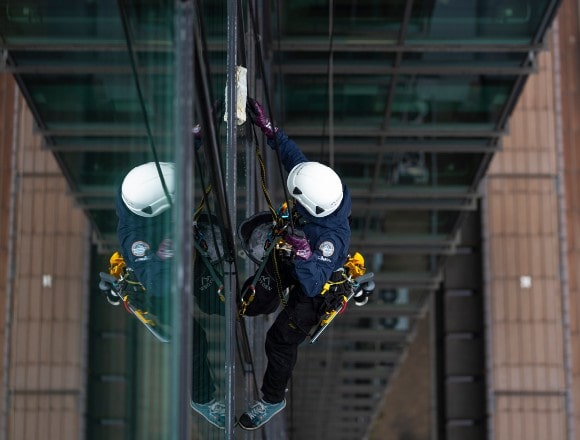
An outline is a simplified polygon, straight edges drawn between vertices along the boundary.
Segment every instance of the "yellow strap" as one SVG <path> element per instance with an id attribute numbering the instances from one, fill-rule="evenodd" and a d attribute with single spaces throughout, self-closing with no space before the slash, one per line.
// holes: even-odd
<path id="1" fill-rule="evenodd" d="M 138 319 L 145 324 L 149 325 L 154 326 L 156 325 L 155 321 L 144 316 L 148 314 L 148 312 L 144 312 L 138 309 L 135 309 L 134 312 L 133 312 Z"/>
<path id="2" fill-rule="evenodd" d="M 346 282 L 346 279 L 342 279 L 342 280 L 334 282 L 328 281 L 324 284 L 322 291 L 321 290 L 320 295 L 324 295 L 329 291 L 332 286 L 342 284 Z"/>

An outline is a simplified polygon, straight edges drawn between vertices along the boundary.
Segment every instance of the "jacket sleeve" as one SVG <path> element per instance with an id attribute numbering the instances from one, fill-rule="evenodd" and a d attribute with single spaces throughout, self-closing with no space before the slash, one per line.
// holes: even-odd
<path id="1" fill-rule="evenodd" d="M 122 254 L 126 262 L 127 266 L 133 269 L 137 278 L 152 296 L 162 296 L 168 293 L 169 285 L 171 278 L 171 258 L 163 260 L 156 255 L 157 249 L 151 248 L 159 243 L 152 243 L 148 236 L 146 229 L 137 222 L 131 222 L 128 214 L 122 211 L 123 209 L 117 202 L 117 213 L 119 220 L 117 231 L 118 238 Z"/>
<path id="2" fill-rule="evenodd" d="M 133 269 L 138 279 L 152 296 L 163 296 L 169 294 L 171 275 L 171 259 L 167 260 L 162 260 L 155 254 L 155 250 L 149 248 L 143 256 L 137 257 L 129 252 L 127 265 Z"/>
<path id="3" fill-rule="evenodd" d="M 276 133 L 276 140 L 270 139 L 267 141 L 269 146 L 274 149 L 278 148 L 281 160 L 286 171 L 290 173 L 293 167 L 301 163 L 309 161 L 296 144 L 295 142 L 290 139 L 282 129 L 278 129 Z"/>
<path id="4" fill-rule="evenodd" d="M 314 297 L 320 294 L 324 285 L 331 277 L 333 271 L 342 266 L 345 244 L 338 236 L 334 235 L 330 237 L 321 237 L 312 249 L 312 256 L 307 260 L 294 259 L 294 275 L 299 282 L 305 294 L 310 297 Z M 329 249 L 332 249 L 332 255 L 329 255 Z"/>

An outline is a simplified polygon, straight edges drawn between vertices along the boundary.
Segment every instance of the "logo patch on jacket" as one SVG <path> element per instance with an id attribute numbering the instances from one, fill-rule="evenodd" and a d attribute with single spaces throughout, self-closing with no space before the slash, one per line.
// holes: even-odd
<path id="1" fill-rule="evenodd" d="M 328 241 L 324 241 L 319 245 L 319 249 L 324 257 L 329 257 L 333 255 L 335 250 L 334 248 L 334 244 L 332 242 Z"/>
<path id="2" fill-rule="evenodd" d="M 139 257 L 143 257 L 147 252 L 150 248 L 149 244 L 143 241 L 135 241 L 131 246 L 131 251 L 134 256 Z"/>

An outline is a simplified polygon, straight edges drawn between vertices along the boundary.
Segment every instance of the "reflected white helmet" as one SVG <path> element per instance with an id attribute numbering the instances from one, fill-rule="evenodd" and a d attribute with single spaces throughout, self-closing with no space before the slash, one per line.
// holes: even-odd
<path id="1" fill-rule="evenodd" d="M 329 167 L 317 162 L 304 162 L 297 165 L 290 171 L 287 181 L 287 188 L 291 195 L 311 214 L 316 217 L 325 217 L 329 215 L 339 207 L 343 197 L 342 182 L 338 175 Z"/>
<path id="2" fill-rule="evenodd" d="M 170 201 L 166 195 L 155 162 L 149 162 L 134 168 L 127 174 L 123 181 L 121 189 L 122 200 L 130 211 L 137 215 L 144 217 L 153 217 L 159 215 L 170 207 L 173 199 L 175 186 L 175 172 L 173 163 L 163 162 L 159 163 L 168 192 L 171 197 Z"/>

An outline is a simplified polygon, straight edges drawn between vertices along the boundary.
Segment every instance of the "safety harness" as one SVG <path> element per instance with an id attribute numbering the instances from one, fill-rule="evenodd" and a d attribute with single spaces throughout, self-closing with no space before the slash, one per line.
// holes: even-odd
<path id="1" fill-rule="evenodd" d="M 197 256 L 194 262 L 195 269 L 198 273 L 197 280 L 202 280 L 207 273 L 214 283 L 205 283 L 206 286 L 214 284 L 218 287 L 215 292 L 218 296 L 221 304 L 218 308 L 223 308 L 225 297 L 223 293 L 223 271 L 222 267 L 223 253 L 216 238 L 216 219 L 210 215 L 204 214 L 203 209 L 206 204 L 206 198 L 211 190 L 211 186 L 207 186 L 199 206 L 194 214 L 193 230 L 194 236 L 194 246 L 197 251 Z M 154 324 L 147 311 L 150 307 L 149 296 L 144 285 L 138 280 L 134 272 L 126 263 L 123 256 L 116 250 L 109 259 L 109 274 L 112 278 L 107 277 L 103 278 L 105 274 L 101 273 L 101 279 L 104 287 L 108 287 L 107 283 L 111 285 L 110 289 L 101 289 L 107 291 L 107 299 L 112 305 L 117 305 L 122 301 L 127 311 L 134 314 L 142 321 L 147 324 Z M 219 310 L 215 311 L 211 299 L 204 302 L 203 310 L 209 313 L 223 313 Z M 210 295 L 213 293 L 203 292 Z M 211 233 L 212 237 L 208 237 Z"/>
<path id="2" fill-rule="evenodd" d="M 249 306 L 255 299 L 256 284 L 260 278 L 270 257 L 272 257 L 277 293 L 283 306 L 286 307 L 287 303 L 283 290 L 279 270 L 280 259 L 291 258 L 292 248 L 283 238 L 288 229 L 292 230 L 295 224 L 300 224 L 296 215 L 298 211 L 288 209 L 288 202 L 283 203 L 279 209 L 274 209 L 266 184 L 266 169 L 256 140 L 256 157 L 259 162 L 261 187 L 270 213 L 260 213 L 243 222 L 238 230 L 238 234 L 245 252 L 253 261 L 259 265 L 251 283 L 245 287 L 241 294 L 239 305 L 239 316 L 243 318 Z M 333 273 L 330 280 L 325 283 L 320 293 L 324 299 L 323 310 L 321 310 L 321 319 L 312 338 L 312 343 L 337 315 L 345 311 L 348 301 L 361 291 L 358 280 L 365 274 L 364 257 L 357 251 L 353 256 L 349 255 L 343 267 Z M 269 220 L 271 227 L 261 249 L 256 249 L 255 243 L 252 243 L 252 233 L 268 224 Z M 372 280 L 373 274 L 368 274 L 364 281 Z M 277 154 L 279 165 L 281 160 Z M 258 254 L 262 258 L 255 258 Z"/>
<path id="3" fill-rule="evenodd" d="M 148 296 L 145 288 L 142 283 L 138 281 L 132 269 L 127 266 L 123 257 L 119 252 L 115 251 L 109 259 L 109 276 L 101 272 L 100 276 L 101 280 L 99 286 L 103 291 L 107 291 L 107 299 L 111 304 L 116 305 L 122 302 L 127 312 L 133 314 L 146 325 L 155 325 L 154 317 L 153 319 L 148 310 L 150 306 Z"/>
<path id="4" fill-rule="evenodd" d="M 225 297 L 223 293 L 223 264 L 224 259 L 223 252 L 220 248 L 220 243 L 217 237 L 217 227 L 214 221 L 212 221 L 210 216 L 198 216 L 194 223 L 194 247 L 198 253 L 194 262 L 196 275 L 196 279 L 203 279 L 206 271 L 217 287 L 216 293 L 222 303 L 225 303 Z M 207 222 L 200 221 L 200 218 L 208 218 Z"/>
<path id="5" fill-rule="evenodd" d="M 282 260 L 291 258 L 292 248 L 283 238 L 293 217 L 288 210 L 287 204 L 285 202 L 276 212 L 275 218 L 268 212 L 261 212 L 249 218 L 240 225 L 238 233 L 244 251 L 258 266 L 252 280 L 241 293 L 239 312 L 240 318 L 245 315 L 248 308 L 255 298 L 256 285 L 271 257 L 274 271 L 272 275 L 275 280 L 277 293 L 283 306 L 287 306 L 287 301 L 283 291 L 279 267 Z M 320 293 L 324 300 L 321 312 L 322 317 L 318 325 L 325 327 L 339 314 L 345 312 L 347 303 L 358 292 L 360 286 L 357 280 L 365 274 L 364 257 L 358 251 L 351 256 L 349 255 L 343 267 L 333 273 L 331 277 L 324 285 Z"/>
<path id="6" fill-rule="evenodd" d="M 276 284 L 277 293 L 283 305 L 286 306 L 286 298 L 284 297 L 279 269 L 280 258 L 289 258 L 291 254 L 291 247 L 282 238 L 289 225 L 289 215 L 287 203 L 283 203 L 278 210 L 272 210 L 269 212 L 263 212 L 251 217 L 240 225 L 238 232 L 243 248 L 246 253 L 255 263 L 259 264 L 252 281 L 241 293 L 239 311 L 240 318 L 245 315 L 248 307 L 253 301 L 255 297 L 255 287 L 263 272 L 271 255 L 275 273 L 274 277 Z M 263 243 L 263 253 L 258 249 L 250 247 L 250 242 L 255 238 L 251 234 L 262 233 L 266 234 Z M 268 203 L 271 203 L 268 198 Z"/>

